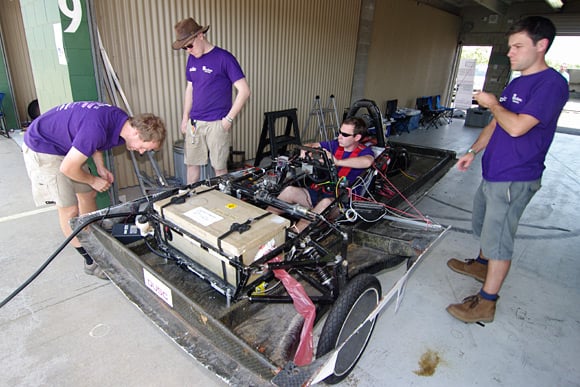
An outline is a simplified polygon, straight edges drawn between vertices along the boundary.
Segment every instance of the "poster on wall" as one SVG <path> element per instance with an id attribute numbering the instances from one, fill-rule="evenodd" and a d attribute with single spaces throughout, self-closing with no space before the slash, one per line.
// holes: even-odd
<path id="1" fill-rule="evenodd" d="M 59 64 L 63 65 L 67 65 L 67 61 L 64 48 L 62 32 L 61 25 L 60 23 L 54 23 L 53 26 L 54 35 L 57 54 Z"/>
<path id="2" fill-rule="evenodd" d="M 461 59 L 456 79 L 456 85 L 457 89 L 454 101 L 454 108 L 464 110 L 470 109 L 472 107 L 473 89 L 476 65 L 476 59 Z"/>

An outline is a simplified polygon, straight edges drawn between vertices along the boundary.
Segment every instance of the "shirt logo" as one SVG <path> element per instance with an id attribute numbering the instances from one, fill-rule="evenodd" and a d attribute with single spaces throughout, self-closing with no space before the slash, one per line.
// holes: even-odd
<path id="1" fill-rule="evenodd" d="M 507 99 L 507 97 L 503 96 L 501 96 L 499 100 L 500 104 L 501 102 L 505 102 Z"/>
<path id="2" fill-rule="evenodd" d="M 100 108 L 101 107 L 110 107 L 111 105 L 103 103 L 97 102 L 73 102 L 64 104 L 58 106 L 56 110 L 58 111 L 63 110 L 67 110 L 74 107 L 79 106 L 82 108 L 89 109 L 93 109 L 95 110 Z"/>
<path id="3" fill-rule="evenodd" d="M 202 65 L 201 71 L 205 72 L 203 73 L 211 74 L 213 71 L 213 69 L 209 68 L 204 65 L 203 67 Z M 198 70 L 195 66 L 191 66 L 188 71 L 191 72 L 197 72 Z"/>
<path id="4" fill-rule="evenodd" d="M 512 103 L 517 104 L 519 104 L 523 102 L 522 98 L 518 97 L 516 93 L 515 92 L 512 96 Z"/>

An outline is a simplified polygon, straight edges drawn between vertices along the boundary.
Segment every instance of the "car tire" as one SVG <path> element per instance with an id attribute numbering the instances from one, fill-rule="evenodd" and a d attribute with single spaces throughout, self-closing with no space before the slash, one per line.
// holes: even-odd
<path id="1" fill-rule="evenodd" d="M 348 282 L 331 308 L 321 332 L 317 348 L 317 357 L 323 356 L 341 345 L 368 316 L 379 303 L 381 296 L 381 286 L 376 276 L 364 273 L 356 276 Z M 355 366 L 365 349 L 371 336 L 376 322 L 376 318 L 364 324 L 361 329 L 338 353 L 333 375 L 327 377 L 324 382 L 330 384 L 335 384 L 345 379 Z"/>

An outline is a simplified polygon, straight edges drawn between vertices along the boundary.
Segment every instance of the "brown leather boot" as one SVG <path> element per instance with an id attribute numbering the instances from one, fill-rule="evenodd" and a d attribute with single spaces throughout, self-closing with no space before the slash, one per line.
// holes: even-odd
<path id="1" fill-rule="evenodd" d="M 451 258 L 447 263 L 447 266 L 452 270 L 458 273 L 466 275 L 472 277 L 481 282 L 485 282 L 487 271 L 487 266 L 479 262 L 474 259 L 468 259 L 464 261 L 461 261 L 455 258 Z"/>
<path id="2" fill-rule="evenodd" d="M 449 305 L 446 309 L 452 316 L 466 323 L 485 322 L 493 322 L 495 313 L 497 300 L 492 301 L 482 298 L 480 294 L 477 294 L 464 299 L 462 303 L 454 304 Z"/>

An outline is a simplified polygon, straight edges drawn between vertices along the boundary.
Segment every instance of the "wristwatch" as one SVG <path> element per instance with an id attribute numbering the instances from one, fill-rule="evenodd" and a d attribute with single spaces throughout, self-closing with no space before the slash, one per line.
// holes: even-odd
<path id="1" fill-rule="evenodd" d="M 477 154 L 477 152 L 472 148 L 470 148 L 466 153 L 466 154 L 468 153 L 472 153 L 475 157 Z"/>

